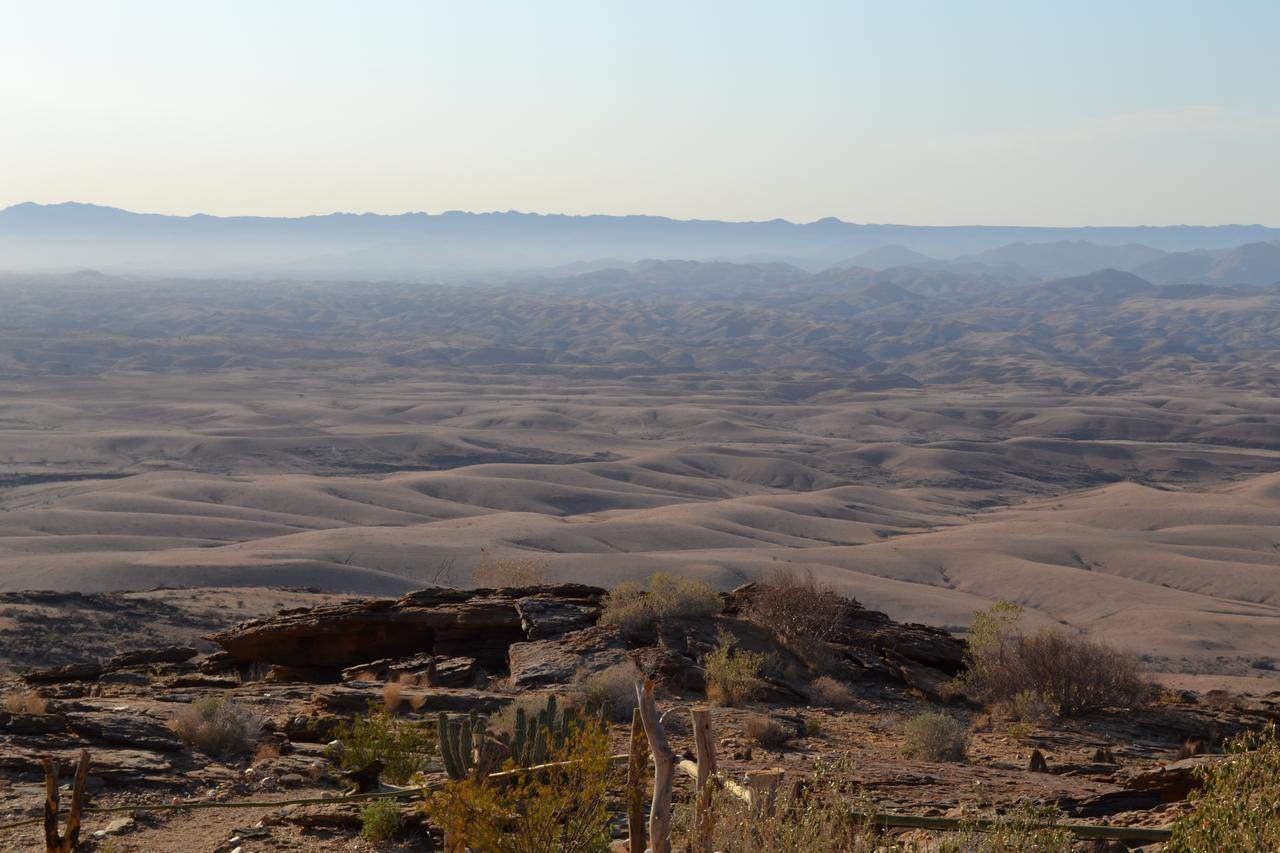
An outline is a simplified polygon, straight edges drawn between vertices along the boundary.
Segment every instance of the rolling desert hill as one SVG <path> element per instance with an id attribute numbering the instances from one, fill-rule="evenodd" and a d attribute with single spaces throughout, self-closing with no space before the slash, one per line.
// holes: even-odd
<path id="1" fill-rule="evenodd" d="M 995 599 L 1016 599 L 1042 622 L 1087 631 L 1142 653 L 1157 671 L 1255 679 L 1269 675 L 1280 623 L 1280 293 L 1256 286 L 1169 288 L 1117 269 L 1043 282 L 920 269 L 805 271 L 790 265 L 658 262 L 485 285 L 150 279 L 93 274 L 3 277 L 0 325 L 0 589 L 124 590 L 156 587 L 304 587 L 364 595 L 394 594 L 432 583 L 466 584 L 477 565 L 507 557 L 543 563 L 551 578 L 607 585 L 665 568 L 730 588 L 790 564 L 895 617 L 960 629 Z"/>

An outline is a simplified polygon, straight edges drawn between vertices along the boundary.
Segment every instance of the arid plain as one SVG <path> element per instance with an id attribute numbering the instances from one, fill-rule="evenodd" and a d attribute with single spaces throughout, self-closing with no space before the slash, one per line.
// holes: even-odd
<path id="1" fill-rule="evenodd" d="M 959 629 L 992 600 L 1017 600 L 1038 619 L 1073 627 L 1136 651 L 1171 681 L 1212 679 L 1241 689 L 1274 681 L 1280 618 L 1280 294 L 1276 287 L 1159 286 L 1115 269 L 1058 281 L 1012 282 L 988 275 L 851 269 L 812 274 L 778 264 L 655 264 L 524 282 L 459 286 L 126 279 L 95 275 L 4 277 L 0 340 L 0 589 L 122 590 L 160 586 L 313 587 L 344 593 L 392 594 L 434 583 L 466 585 L 476 564 L 510 555 L 546 563 L 550 577 L 606 585 L 666 568 L 730 588 L 784 563 L 806 569 L 891 617 Z"/>

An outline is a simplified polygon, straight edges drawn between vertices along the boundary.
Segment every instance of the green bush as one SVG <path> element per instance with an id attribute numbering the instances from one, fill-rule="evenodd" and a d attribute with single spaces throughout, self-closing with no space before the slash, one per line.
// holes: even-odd
<path id="1" fill-rule="evenodd" d="M 1063 813 L 1054 806 L 1042 807 L 1024 803 L 1008 813 L 992 815 L 993 825 L 979 830 L 976 819 L 979 815 L 972 813 L 963 818 L 961 830 L 941 836 L 936 849 L 938 853 L 1071 853 L 1075 848 L 1075 839 L 1071 832 L 1058 826 L 1064 819 Z"/>
<path id="2" fill-rule="evenodd" d="M 373 842 L 382 842 L 390 840 L 401 830 L 403 823 L 398 803 L 394 799 L 387 798 L 373 800 L 361 809 L 361 838 Z"/>
<path id="3" fill-rule="evenodd" d="M 763 686 L 760 675 L 765 663 L 765 656 L 761 653 L 738 649 L 734 637 L 722 630 L 719 635 L 718 647 L 707 654 L 703 662 L 707 683 L 707 696 L 717 704 L 732 707 L 737 706 L 755 697 Z"/>
<path id="4" fill-rule="evenodd" d="M 968 741 L 968 732 L 964 725 L 952 717 L 942 713 L 932 712 L 917 715 L 909 720 L 905 727 L 903 752 L 907 757 L 931 761 L 961 761 L 965 760 Z"/>
<path id="5" fill-rule="evenodd" d="M 394 784 L 405 785 L 414 773 L 426 770 L 435 751 L 436 737 L 433 730 L 423 725 L 392 715 L 384 707 L 372 705 L 366 715 L 354 718 L 350 727 L 338 729 L 336 736 L 341 745 L 338 758 L 341 768 L 348 770 L 358 770 L 367 767 L 375 761 L 383 762 L 382 777 Z"/>
<path id="6" fill-rule="evenodd" d="M 1244 853 L 1261 853 L 1280 850 L 1280 743 L 1274 723 L 1269 723 L 1263 731 L 1246 734 L 1228 744 L 1226 758 L 1201 770 L 1202 788 L 1191 796 L 1192 810 L 1174 823 L 1173 836 L 1167 848 L 1170 853 L 1210 853 L 1228 850 Z"/>

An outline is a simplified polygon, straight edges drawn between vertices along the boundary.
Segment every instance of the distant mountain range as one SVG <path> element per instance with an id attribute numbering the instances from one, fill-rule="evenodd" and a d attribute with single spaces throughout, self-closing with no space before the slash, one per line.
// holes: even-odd
<path id="1" fill-rule="evenodd" d="M 0 269 L 15 271 L 69 271 L 79 269 L 155 274 L 313 277 L 331 279 L 396 279 L 551 269 L 569 266 L 576 270 L 608 268 L 650 258 L 784 262 L 812 271 L 840 265 L 879 269 L 902 266 L 996 274 L 1021 279 L 1068 277 L 1107 267 L 1131 271 L 1156 283 L 1269 283 L 1280 279 L 1280 230 L 1254 225 L 1068 228 L 985 226 L 940 227 L 849 223 L 832 218 L 801 224 L 786 221 L 732 222 L 640 216 L 565 216 L 511 212 L 378 215 L 335 214 L 300 218 L 165 216 L 76 203 L 45 205 L 26 203 L 0 210 Z"/>

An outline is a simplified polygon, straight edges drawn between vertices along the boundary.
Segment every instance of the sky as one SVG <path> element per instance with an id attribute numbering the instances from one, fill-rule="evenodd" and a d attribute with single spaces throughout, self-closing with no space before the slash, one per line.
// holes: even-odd
<path id="1" fill-rule="evenodd" d="M 1083 225 L 1280 223 L 1280 2 L 1122 0 L 753 2 L 749 0 L 468 2 L 419 0 L 196 2 L 0 0 L 0 203 L 81 201 L 155 213 L 292 216 L 345 212 L 521 210 L 548 213 L 658 214 L 679 218 L 816 220 L 921 224 Z"/>

